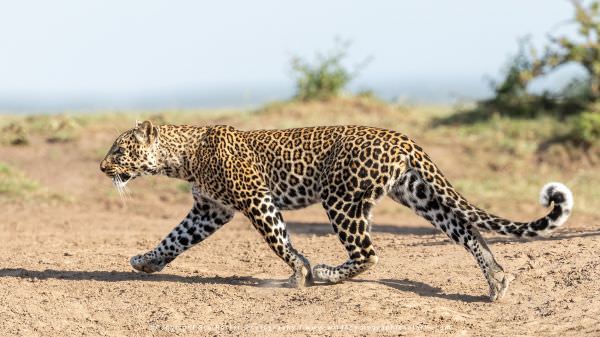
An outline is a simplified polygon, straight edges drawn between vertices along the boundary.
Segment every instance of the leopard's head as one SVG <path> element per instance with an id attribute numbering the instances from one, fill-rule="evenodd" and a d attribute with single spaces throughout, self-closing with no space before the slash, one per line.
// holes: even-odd
<path id="1" fill-rule="evenodd" d="M 110 177 L 117 188 L 121 189 L 131 180 L 139 176 L 157 174 L 160 169 L 159 156 L 159 129 L 149 121 L 144 121 L 143 123 L 139 123 L 136 127 L 125 132 L 117 138 L 100 165 L 100 170 Z"/>

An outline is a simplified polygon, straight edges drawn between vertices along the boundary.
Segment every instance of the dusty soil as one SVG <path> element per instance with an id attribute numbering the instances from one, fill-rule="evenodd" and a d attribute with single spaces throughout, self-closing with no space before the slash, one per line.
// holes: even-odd
<path id="1" fill-rule="evenodd" d="M 34 197 L 28 200 L 1 201 L 0 206 L 0 335 L 196 335 L 333 335 L 484 336 L 600 335 L 600 234 L 597 217 L 575 215 L 568 225 L 551 238 L 525 241 L 486 234 L 498 261 L 515 277 L 505 298 L 500 303 L 490 303 L 487 298 L 487 286 L 472 257 L 461 247 L 453 244 L 424 221 L 399 205 L 386 200 L 376 209 L 372 236 L 381 260 L 377 266 L 354 280 L 340 284 L 291 289 L 284 284 L 291 271 L 268 248 L 246 219 L 240 215 L 206 241 L 182 255 L 160 273 L 149 275 L 134 272 L 128 263 L 129 257 L 152 248 L 187 213 L 192 199 L 178 182 L 154 177 L 131 182 L 132 197 L 123 204 L 98 168 L 101 148 L 107 149 L 116 135 L 114 129 L 87 133 L 80 141 L 62 144 L 47 144 L 40 138 L 28 147 L 0 147 L 0 160 L 17 167 L 51 191 L 67 197 L 62 199 Z M 346 254 L 333 234 L 319 206 L 304 210 L 284 213 L 295 245 L 314 263 L 342 263 Z M 453 146 L 426 144 L 449 178 L 460 175 L 464 168 L 451 159 L 466 155 Z M 534 218 L 543 214 L 532 195 L 530 204 L 511 207 L 511 198 L 493 210 L 503 215 L 520 219 Z"/>

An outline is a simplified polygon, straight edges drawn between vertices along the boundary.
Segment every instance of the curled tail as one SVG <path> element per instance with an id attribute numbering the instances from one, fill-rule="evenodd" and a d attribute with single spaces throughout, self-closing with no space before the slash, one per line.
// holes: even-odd
<path id="1" fill-rule="evenodd" d="M 530 222 L 514 222 L 494 215 L 488 214 L 488 218 L 483 217 L 474 223 L 479 228 L 495 231 L 502 234 L 511 235 L 518 237 L 532 237 L 540 235 L 545 236 L 551 233 L 551 232 L 565 223 L 571 213 L 574 202 L 572 193 L 568 187 L 561 183 L 556 182 L 552 182 L 545 185 L 541 190 L 539 200 L 540 204 L 545 207 L 552 206 L 552 210 L 545 216 Z"/>
<path id="2" fill-rule="evenodd" d="M 545 216 L 530 222 L 515 222 L 489 213 L 471 204 L 461 195 L 456 191 L 426 154 L 409 156 L 408 167 L 406 177 L 401 184 L 409 194 L 414 194 L 414 202 L 402 197 L 396 198 L 406 205 L 411 207 L 437 225 L 442 227 L 442 221 L 431 215 L 427 216 L 427 206 L 415 203 L 419 198 L 419 190 L 423 190 L 423 185 L 428 185 L 433 195 L 425 197 L 433 207 L 439 202 L 447 214 L 456 221 L 469 223 L 481 229 L 494 231 L 506 235 L 512 235 L 518 237 L 524 237 L 545 236 L 565 223 L 571 213 L 574 203 L 572 192 L 562 183 L 554 182 L 546 184 L 541 190 L 539 200 L 543 207 L 552 206 L 552 210 Z M 416 173 L 420 178 L 410 178 L 411 171 Z"/>

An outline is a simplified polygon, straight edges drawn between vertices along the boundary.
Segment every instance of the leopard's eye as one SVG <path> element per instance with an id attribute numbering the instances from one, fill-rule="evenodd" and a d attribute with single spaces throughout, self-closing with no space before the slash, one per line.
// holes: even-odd
<path id="1" fill-rule="evenodd" d="M 118 147 L 114 152 L 115 155 L 120 156 L 124 154 L 125 154 L 125 148 L 122 147 Z"/>

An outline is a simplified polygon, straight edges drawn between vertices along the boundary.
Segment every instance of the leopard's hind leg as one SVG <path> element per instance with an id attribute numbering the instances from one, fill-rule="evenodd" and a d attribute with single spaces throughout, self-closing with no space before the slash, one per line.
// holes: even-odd
<path id="1" fill-rule="evenodd" d="M 321 177 L 321 201 L 335 232 L 347 251 L 349 259 L 341 265 L 331 266 L 320 264 L 313 267 L 313 274 L 315 281 L 340 282 L 360 274 L 376 264 L 378 260 L 369 232 L 371 228 L 371 212 L 377 201 L 383 197 L 397 180 L 406 167 L 404 159 L 398 160 L 393 159 L 398 149 L 392 148 L 385 142 L 374 140 L 370 146 L 364 143 L 359 145 L 348 142 L 339 142 L 323 163 L 323 173 Z"/>
<path id="2" fill-rule="evenodd" d="M 350 258 L 341 265 L 335 266 L 330 266 L 322 264 L 314 266 L 313 271 L 313 276 L 316 281 L 320 281 L 336 283 L 353 277 L 363 272 L 377 263 L 378 259 L 372 244 L 369 232 L 370 226 L 369 213 L 368 209 L 372 206 L 372 203 L 360 201 L 346 204 L 340 209 L 330 206 L 324 201 L 324 205 L 334 230 L 337 234 L 339 239 L 346 249 Z M 347 208 L 348 212 L 342 211 Z"/>
<path id="3" fill-rule="evenodd" d="M 371 180 L 357 186 L 353 186 L 351 182 L 344 187 L 356 187 L 348 189 L 342 193 L 343 185 L 339 186 L 334 190 L 325 187 L 322 196 L 322 204 L 326 211 L 333 228 L 341 242 L 348 252 L 349 259 L 341 265 L 335 266 L 330 266 L 322 264 L 316 265 L 313 269 L 313 275 L 316 281 L 322 281 L 336 283 L 353 277 L 367 270 L 378 262 L 378 257 L 373 247 L 370 235 L 371 223 L 371 211 L 376 202 L 384 195 L 386 188 L 385 179 Z"/>
<path id="4" fill-rule="evenodd" d="M 496 301 L 503 297 L 507 290 L 510 278 L 496 261 L 491 250 L 477 229 L 465 218 L 443 203 L 442 198 L 436 195 L 433 189 L 416 171 L 408 170 L 394 186 L 388 195 L 394 200 L 412 209 L 442 231 L 455 242 L 461 245 L 474 256 L 488 283 L 491 301 Z"/>

